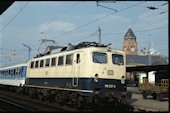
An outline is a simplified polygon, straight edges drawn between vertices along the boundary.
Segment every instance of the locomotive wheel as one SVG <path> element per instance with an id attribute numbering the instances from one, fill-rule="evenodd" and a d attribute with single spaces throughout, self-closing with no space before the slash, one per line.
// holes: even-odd
<path id="1" fill-rule="evenodd" d="M 100 98 L 98 96 L 94 96 L 93 99 L 93 103 L 96 105 L 100 105 Z"/>
<path id="2" fill-rule="evenodd" d="M 77 108 L 80 108 L 78 109 L 83 110 L 84 108 L 85 103 L 84 99 L 86 99 L 81 96 L 78 96 L 77 100 L 76 104 L 77 102 Z"/>
<path id="3" fill-rule="evenodd" d="M 152 94 L 153 98 L 153 99 L 157 99 L 157 94 L 155 92 Z"/>
<path id="4" fill-rule="evenodd" d="M 162 96 L 159 92 L 157 95 L 157 99 L 158 101 L 162 101 Z"/>
<path id="5" fill-rule="evenodd" d="M 147 99 L 147 95 L 148 95 L 147 91 L 143 91 L 142 94 L 144 99 Z"/>

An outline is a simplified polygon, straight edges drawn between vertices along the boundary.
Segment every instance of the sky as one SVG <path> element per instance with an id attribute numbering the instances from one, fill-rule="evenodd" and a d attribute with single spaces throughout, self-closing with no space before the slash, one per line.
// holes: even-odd
<path id="1" fill-rule="evenodd" d="M 100 2 L 92 1 L 15 1 L 0 17 L 0 66 L 11 64 L 28 60 L 29 56 L 29 52 L 28 46 L 32 49 L 30 53 L 31 59 L 39 53 L 44 53 L 45 49 L 49 44 L 65 46 L 69 43 L 73 44 L 77 44 L 84 41 L 93 41 L 98 42 L 99 33 L 98 30 L 100 26 L 101 32 L 101 40 L 102 44 L 107 44 L 111 43 L 111 48 L 120 49 L 122 50 L 122 46 L 125 35 L 129 28 L 130 27 L 135 34 L 138 45 L 138 54 L 141 54 L 140 50 L 143 48 L 148 48 L 151 43 L 152 47 L 158 51 L 161 55 L 169 57 L 168 38 L 168 11 L 169 5 L 167 1 L 118 1 L 114 2 L 112 1 Z M 42 39 L 53 40 L 56 42 L 55 44 L 49 41 L 49 42 L 42 43 Z M 147 7 L 152 7 L 157 8 L 153 10 Z M 26 46 L 22 45 L 25 44 Z"/>

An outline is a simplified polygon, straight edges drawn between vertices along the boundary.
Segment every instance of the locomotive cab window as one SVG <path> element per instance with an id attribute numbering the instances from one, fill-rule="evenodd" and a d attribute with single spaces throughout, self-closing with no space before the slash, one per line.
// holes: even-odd
<path id="1" fill-rule="evenodd" d="M 99 64 L 103 63 L 107 63 L 107 54 L 106 53 L 94 52 L 93 52 L 92 56 L 93 54 L 93 62 L 96 63 L 101 63 Z"/>
<path id="2" fill-rule="evenodd" d="M 112 54 L 112 60 L 113 64 L 119 65 L 123 65 L 124 64 L 123 60 L 123 56 L 121 55 L 116 54 Z"/>
<path id="3" fill-rule="evenodd" d="M 66 55 L 66 65 L 72 65 L 73 59 L 73 54 L 69 54 L 71 55 Z"/>

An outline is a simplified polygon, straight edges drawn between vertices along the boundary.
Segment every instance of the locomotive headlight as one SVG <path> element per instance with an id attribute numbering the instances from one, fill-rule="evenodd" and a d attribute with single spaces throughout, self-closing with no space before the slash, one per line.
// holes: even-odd
<path id="1" fill-rule="evenodd" d="M 96 73 L 94 78 L 94 82 L 98 82 L 98 74 Z"/>
<path id="2" fill-rule="evenodd" d="M 125 76 L 122 76 L 121 83 L 121 84 L 125 84 Z"/>

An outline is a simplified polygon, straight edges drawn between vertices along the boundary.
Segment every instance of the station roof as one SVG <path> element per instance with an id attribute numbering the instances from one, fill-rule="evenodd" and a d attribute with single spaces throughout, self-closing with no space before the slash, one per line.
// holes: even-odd
<path id="1" fill-rule="evenodd" d="M 14 0 L 0 0 L 0 15 L 11 6 L 14 2 Z"/>
<path id="2" fill-rule="evenodd" d="M 169 70 L 169 64 L 165 64 L 161 65 L 157 65 L 143 66 L 136 66 L 138 65 L 134 66 L 127 66 L 126 69 L 127 72 L 138 71 L 143 71 L 147 72 L 152 71 L 165 70 Z"/>

